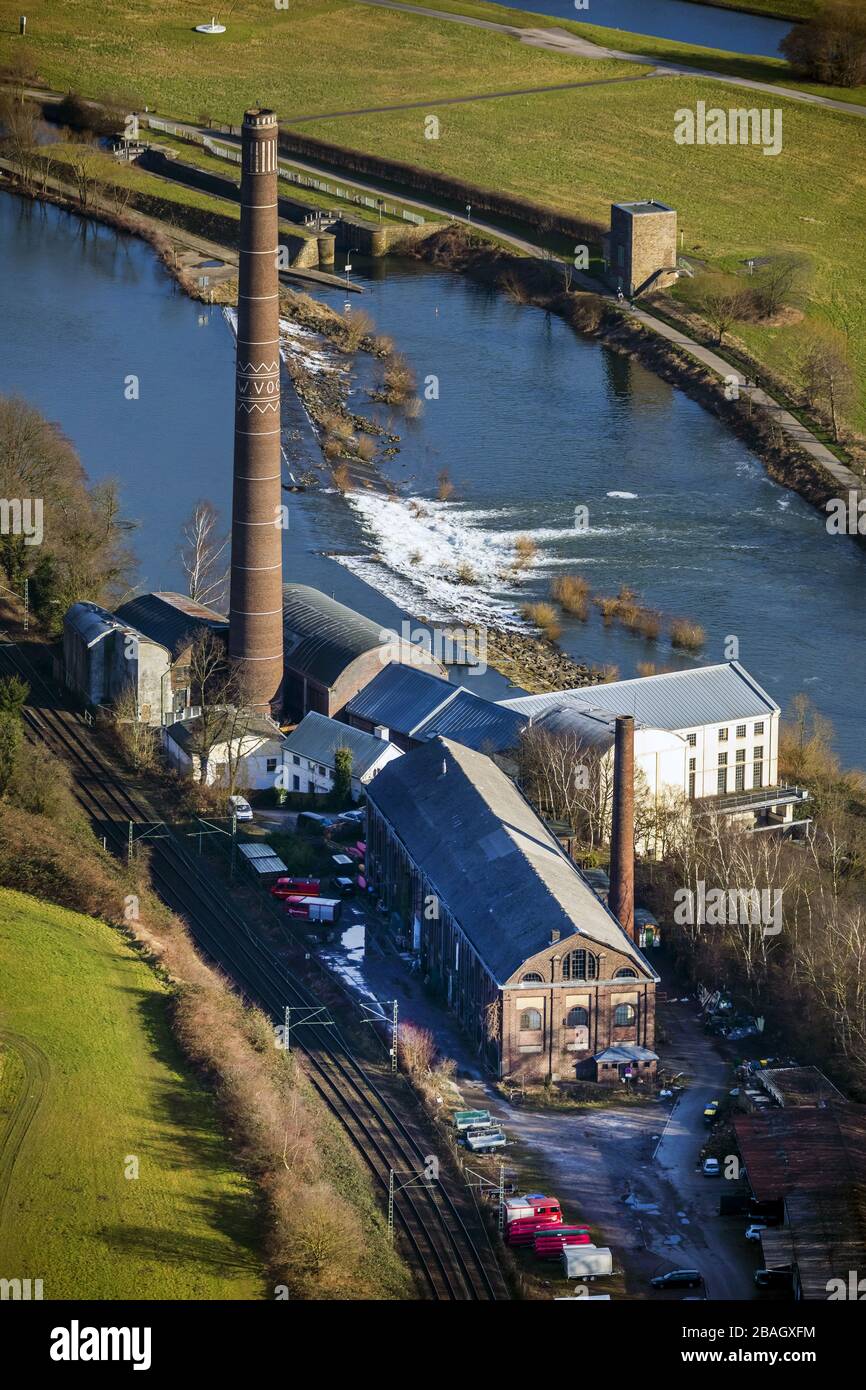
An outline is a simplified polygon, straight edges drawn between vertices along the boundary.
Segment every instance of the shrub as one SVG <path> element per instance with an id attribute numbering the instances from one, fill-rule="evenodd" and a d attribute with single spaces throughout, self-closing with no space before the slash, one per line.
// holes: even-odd
<path id="1" fill-rule="evenodd" d="M 705 631 L 699 624 L 689 619 L 677 618 L 670 621 L 670 637 L 673 646 L 691 651 L 698 651 L 705 643 Z"/>
<path id="2" fill-rule="evenodd" d="M 560 635 L 561 631 L 555 608 L 549 603 L 537 601 L 525 604 L 521 610 L 521 614 L 524 619 L 541 629 L 547 639 L 554 642 Z"/>
<path id="3" fill-rule="evenodd" d="M 443 468 L 438 474 L 437 483 L 437 496 L 439 501 L 446 501 L 451 497 L 455 489 L 455 485 L 451 479 L 447 468 Z"/>
<path id="4" fill-rule="evenodd" d="M 473 585 L 478 583 L 478 578 L 476 573 L 468 561 L 461 561 L 458 565 L 456 571 L 456 578 L 460 583 Z"/>
<path id="5" fill-rule="evenodd" d="M 594 602 L 600 611 L 605 625 L 609 626 L 618 612 L 619 600 L 614 597 L 599 596 L 595 598 Z"/>
<path id="6" fill-rule="evenodd" d="M 525 534 L 516 538 L 514 543 L 515 555 L 515 562 L 518 567 L 526 567 L 530 565 L 537 555 L 537 546 L 534 540 Z"/>
<path id="7" fill-rule="evenodd" d="M 567 575 L 558 577 L 551 583 L 551 595 L 560 605 L 564 611 L 584 621 L 588 620 L 589 610 L 589 586 L 586 580 L 579 576 Z"/>

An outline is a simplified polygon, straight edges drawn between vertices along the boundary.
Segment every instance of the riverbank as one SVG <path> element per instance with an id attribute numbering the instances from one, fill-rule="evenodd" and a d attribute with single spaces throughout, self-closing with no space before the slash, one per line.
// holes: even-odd
<path id="1" fill-rule="evenodd" d="M 454 226 L 436 232 L 418 248 L 407 244 L 403 253 L 470 276 L 481 283 L 500 289 L 513 298 L 559 315 L 577 331 L 595 338 L 619 354 L 631 356 L 724 421 L 758 455 L 771 478 L 822 510 L 829 499 L 838 496 L 839 486 L 829 472 L 785 434 L 773 412 L 753 402 L 745 391 L 738 400 L 729 400 L 719 379 L 683 350 L 631 317 L 627 310 L 596 294 L 563 290 L 560 269 L 542 261 L 533 261 L 490 248 L 462 229 Z"/>

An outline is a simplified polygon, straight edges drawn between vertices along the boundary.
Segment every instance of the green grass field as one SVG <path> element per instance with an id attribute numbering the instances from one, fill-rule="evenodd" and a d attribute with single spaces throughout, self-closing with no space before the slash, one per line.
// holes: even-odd
<path id="1" fill-rule="evenodd" d="M 770 366 L 787 373 L 815 321 L 832 321 L 834 299 L 852 316 L 852 356 L 862 385 L 866 388 L 866 295 L 852 258 L 853 248 L 866 245 L 866 121 L 782 100 L 784 148 L 775 158 L 754 147 L 679 146 L 673 141 L 674 111 L 700 100 L 727 108 L 732 89 L 708 80 L 671 76 L 618 87 L 603 87 L 452 107 L 440 112 L 440 140 L 423 142 L 409 113 L 318 122 L 302 127 L 307 134 L 415 162 L 605 221 L 611 202 L 651 195 L 677 208 L 686 253 L 732 267 L 776 247 L 808 252 L 817 269 L 807 318 L 782 330 L 751 325 L 741 333 L 753 351 Z M 856 421 L 866 425 L 866 410 L 862 403 Z"/>
<path id="2" fill-rule="evenodd" d="M 167 1021 L 167 995 L 154 974 L 109 926 L 17 893 L 0 890 L 0 977 L 3 983 L 0 1011 L 0 1278 L 42 1278 L 45 1299 L 251 1299 L 265 1295 L 257 1241 L 256 1197 L 235 1167 L 210 1098 L 184 1065 L 174 1045 Z M 124 1176 L 132 1155 L 139 1161 L 138 1179 Z"/>

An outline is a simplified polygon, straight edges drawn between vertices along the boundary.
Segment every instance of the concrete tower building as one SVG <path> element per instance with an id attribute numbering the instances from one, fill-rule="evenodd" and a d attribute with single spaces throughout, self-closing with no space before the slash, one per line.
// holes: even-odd
<path id="1" fill-rule="evenodd" d="M 242 169 L 236 378 L 229 648 L 231 658 L 242 665 L 251 706 L 262 712 L 280 714 L 283 672 L 281 483 L 277 177 L 277 119 L 273 111 L 252 109 L 245 113 L 242 131 Z"/>

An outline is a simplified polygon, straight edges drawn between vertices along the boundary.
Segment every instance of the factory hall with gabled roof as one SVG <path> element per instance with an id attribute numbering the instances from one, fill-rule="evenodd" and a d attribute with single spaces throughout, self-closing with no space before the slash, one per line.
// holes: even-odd
<path id="1" fill-rule="evenodd" d="M 367 869 L 410 950 L 417 954 L 422 975 L 457 1014 L 482 1056 L 498 1075 L 569 1080 L 580 1076 L 614 1083 L 626 1072 L 638 1080 L 653 1075 L 654 997 L 657 976 L 642 952 L 595 893 L 511 781 L 489 756 L 451 740 L 436 737 L 384 768 L 368 789 Z M 617 1046 L 645 1049 L 631 1059 L 595 1059 Z"/>
<path id="2" fill-rule="evenodd" d="M 310 710 L 332 717 L 342 714 L 348 701 L 374 679 L 389 662 L 421 667 L 443 678 L 446 670 L 424 646 L 405 640 L 401 635 L 362 615 L 318 590 L 306 585 L 292 583 L 283 586 L 284 650 L 285 681 L 284 700 L 286 715 L 298 720 Z"/>

